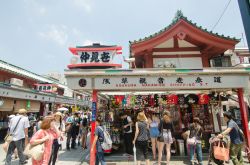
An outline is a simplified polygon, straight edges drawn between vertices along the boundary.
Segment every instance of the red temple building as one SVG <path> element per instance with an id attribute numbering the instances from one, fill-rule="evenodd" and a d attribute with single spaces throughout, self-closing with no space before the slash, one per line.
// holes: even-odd
<path id="1" fill-rule="evenodd" d="M 202 27 L 197 25 L 183 16 L 182 12 L 178 11 L 173 21 L 170 25 L 165 28 L 154 34 L 139 40 L 130 42 L 130 56 L 135 59 L 136 68 L 175 68 L 196 69 L 200 69 L 204 67 L 210 67 L 210 59 L 219 55 L 223 54 L 226 50 L 230 49 L 234 49 L 235 45 L 240 41 L 238 39 L 234 38 L 227 37 L 207 30 Z"/>

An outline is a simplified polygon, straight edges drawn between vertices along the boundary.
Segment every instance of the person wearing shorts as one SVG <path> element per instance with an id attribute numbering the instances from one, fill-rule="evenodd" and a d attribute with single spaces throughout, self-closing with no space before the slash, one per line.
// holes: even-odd
<path id="1" fill-rule="evenodd" d="M 158 148 L 158 143 L 157 139 L 159 135 L 159 131 L 158 127 L 159 123 L 160 122 L 158 117 L 154 114 L 150 117 L 152 118 L 147 119 L 149 120 L 149 128 L 151 143 L 152 146 L 153 160 L 156 160 L 156 148 Z"/>
<path id="2" fill-rule="evenodd" d="M 158 152 L 158 165 L 161 165 L 162 156 L 162 152 L 165 145 L 166 145 L 166 164 L 168 165 L 170 164 L 171 150 L 171 145 L 173 142 L 173 136 L 172 138 L 173 130 L 173 126 L 171 118 L 170 113 L 169 111 L 165 111 L 163 114 L 163 118 L 160 122 L 159 126 L 158 127 L 160 134 L 161 135 L 163 135 L 163 141 L 158 141 L 159 145 Z"/>

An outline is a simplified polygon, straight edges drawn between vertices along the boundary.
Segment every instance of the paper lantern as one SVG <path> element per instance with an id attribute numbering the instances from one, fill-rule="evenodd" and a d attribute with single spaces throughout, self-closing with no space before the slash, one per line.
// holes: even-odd
<path id="1" fill-rule="evenodd" d="M 200 94 L 198 95 L 199 101 L 197 102 L 201 105 L 208 104 L 209 102 L 209 96 L 206 94 Z"/>
<path id="2" fill-rule="evenodd" d="M 171 105 L 175 104 L 174 105 L 178 104 L 178 96 L 173 94 L 172 95 L 168 95 L 168 96 L 167 100 L 168 104 L 173 104 Z"/>

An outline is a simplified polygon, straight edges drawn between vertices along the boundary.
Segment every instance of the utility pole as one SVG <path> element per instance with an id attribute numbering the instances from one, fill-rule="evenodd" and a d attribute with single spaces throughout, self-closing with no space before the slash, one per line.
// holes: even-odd
<path id="1" fill-rule="evenodd" d="M 245 31 L 247 41 L 249 50 L 250 48 L 250 0 L 238 0 L 238 2 L 240 10 L 243 23 Z"/>

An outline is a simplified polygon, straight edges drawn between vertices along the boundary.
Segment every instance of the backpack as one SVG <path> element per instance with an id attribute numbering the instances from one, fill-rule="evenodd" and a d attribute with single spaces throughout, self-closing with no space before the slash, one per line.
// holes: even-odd
<path id="1" fill-rule="evenodd" d="M 110 134 L 109 135 L 108 131 L 105 130 L 107 129 L 103 129 L 103 128 L 99 126 L 99 129 L 103 132 L 104 138 L 103 136 L 103 141 L 101 142 L 101 146 L 104 151 L 108 151 L 112 149 L 112 142 Z"/>
<path id="2" fill-rule="evenodd" d="M 88 120 L 85 116 L 82 121 L 82 126 L 84 127 L 88 126 Z"/>

